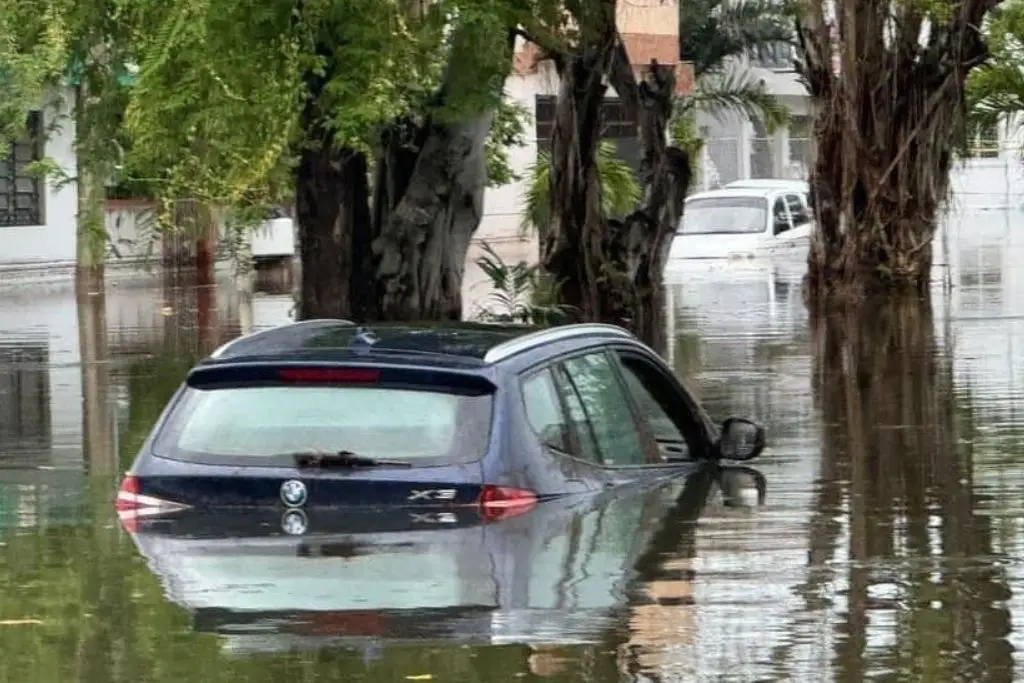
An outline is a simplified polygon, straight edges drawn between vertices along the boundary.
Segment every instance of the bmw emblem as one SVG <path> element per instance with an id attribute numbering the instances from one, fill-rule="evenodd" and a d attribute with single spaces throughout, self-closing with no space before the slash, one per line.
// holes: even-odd
<path id="1" fill-rule="evenodd" d="M 308 530 L 308 519 L 305 513 L 300 509 L 293 509 L 286 510 L 282 518 L 282 530 L 289 535 L 302 535 Z"/>
<path id="2" fill-rule="evenodd" d="M 288 480 L 282 484 L 280 491 L 280 497 L 283 503 L 289 507 L 300 507 L 306 502 L 307 496 L 307 489 L 304 483 L 298 480 Z"/>

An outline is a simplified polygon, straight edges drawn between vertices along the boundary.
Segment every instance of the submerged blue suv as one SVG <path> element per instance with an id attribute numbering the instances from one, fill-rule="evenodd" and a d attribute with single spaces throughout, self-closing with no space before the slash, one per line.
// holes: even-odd
<path id="1" fill-rule="evenodd" d="M 625 330 L 610 325 L 582 324 L 543 329 L 472 323 L 358 325 L 347 321 L 320 319 L 289 324 L 238 338 L 224 345 L 192 369 L 164 411 L 121 484 L 116 503 L 122 520 L 165 515 L 190 508 L 274 506 L 282 510 L 345 506 L 473 507 L 485 520 L 526 511 L 545 498 L 604 490 L 625 483 L 684 475 L 719 459 L 750 460 L 764 449 L 763 428 L 745 419 L 729 418 L 719 430 L 658 355 Z"/>

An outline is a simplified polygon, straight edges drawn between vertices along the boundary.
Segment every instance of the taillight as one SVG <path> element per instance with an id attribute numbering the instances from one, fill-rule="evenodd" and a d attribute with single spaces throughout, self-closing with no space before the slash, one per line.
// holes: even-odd
<path id="1" fill-rule="evenodd" d="M 537 495 L 533 491 L 509 487 L 485 485 L 478 500 L 484 520 L 490 522 L 527 513 L 535 507 L 538 501 Z"/>
<path id="2" fill-rule="evenodd" d="M 277 375 L 282 381 L 293 382 L 356 383 L 375 383 L 379 381 L 380 371 L 375 369 L 355 368 L 285 368 L 277 371 Z"/>
<path id="3" fill-rule="evenodd" d="M 125 475 L 121 482 L 115 504 L 116 509 L 120 511 L 135 509 L 142 506 L 139 500 L 140 484 L 138 477 L 131 475 Z"/>
<path id="4" fill-rule="evenodd" d="M 137 530 L 139 518 L 159 515 L 186 509 L 191 506 L 180 503 L 142 494 L 140 478 L 134 475 L 126 474 L 121 482 L 115 502 L 118 517 L 126 531 L 133 532 Z"/>

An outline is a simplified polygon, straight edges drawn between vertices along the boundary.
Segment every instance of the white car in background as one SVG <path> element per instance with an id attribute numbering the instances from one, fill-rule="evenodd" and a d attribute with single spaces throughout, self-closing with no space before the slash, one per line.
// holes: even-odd
<path id="1" fill-rule="evenodd" d="M 723 186 L 723 189 L 764 189 L 797 190 L 805 195 L 809 195 L 810 189 L 809 182 L 801 180 L 785 179 L 743 179 L 731 182 Z"/>
<path id="2" fill-rule="evenodd" d="M 782 253 L 805 259 L 810 239 L 812 219 L 805 182 L 779 180 L 739 181 L 722 189 L 696 193 L 687 198 L 683 217 L 670 246 L 670 260 L 750 258 Z M 757 187 L 739 187 L 740 183 L 758 183 Z"/>

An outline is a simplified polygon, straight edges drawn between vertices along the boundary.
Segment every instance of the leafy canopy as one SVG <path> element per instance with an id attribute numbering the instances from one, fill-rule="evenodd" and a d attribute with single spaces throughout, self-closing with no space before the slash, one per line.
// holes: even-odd
<path id="1" fill-rule="evenodd" d="M 405 0 L 119 0 L 122 11 L 131 17 L 141 70 L 125 117 L 138 164 L 161 176 L 167 193 L 233 205 L 272 202 L 285 192 L 297 149 L 330 141 L 337 146 L 371 151 L 384 128 L 398 119 L 457 117 L 498 105 L 499 84 L 510 66 L 507 37 L 519 14 L 530 10 L 525 0 L 442 0 L 429 4 Z M 505 118 L 500 134 L 515 137 L 515 126 Z"/>

